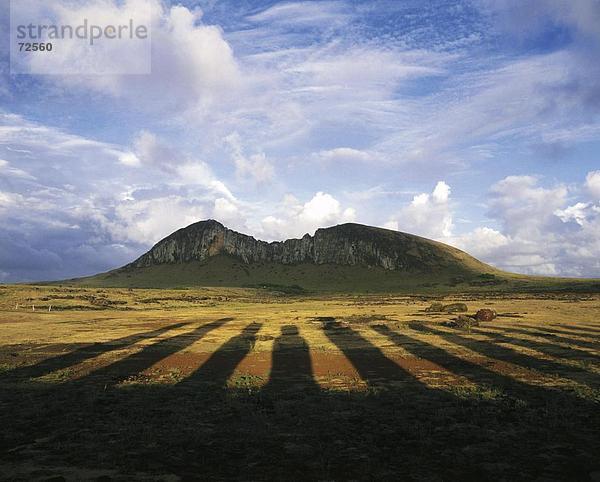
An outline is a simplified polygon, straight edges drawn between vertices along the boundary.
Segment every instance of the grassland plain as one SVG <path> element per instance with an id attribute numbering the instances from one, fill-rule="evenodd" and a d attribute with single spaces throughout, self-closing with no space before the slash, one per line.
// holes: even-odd
<path id="1" fill-rule="evenodd" d="M 486 306 L 498 312 L 498 319 L 464 331 L 446 325 L 453 314 L 426 312 L 427 307 L 442 296 L 319 294 L 290 295 L 275 289 L 212 288 L 177 290 L 155 290 L 53 286 L 2 286 L 0 290 L 0 476 L 4 480 L 443 480 L 567 480 L 594 481 L 600 478 L 600 295 L 582 293 L 454 294 L 443 302 L 465 302 L 471 313 Z"/>

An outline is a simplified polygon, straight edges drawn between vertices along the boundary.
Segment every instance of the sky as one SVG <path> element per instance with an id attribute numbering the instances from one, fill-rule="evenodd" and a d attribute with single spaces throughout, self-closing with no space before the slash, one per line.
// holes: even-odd
<path id="1" fill-rule="evenodd" d="M 83 7 L 92 16 L 151 13 L 152 63 L 149 75 L 13 75 L 9 68 L 9 12 L 7 0 L 0 2 L 0 282 L 64 279 L 108 270 L 130 262 L 172 231 L 210 217 L 231 228 L 264 240 L 281 240 L 345 222 L 356 222 L 417 234 L 452 244 L 495 266 L 518 273 L 600 278 L 600 3 L 596 0 L 439 0 L 339 0 L 284 2 L 261 0 L 210 0 L 173 2 L 156 0 L 54 0 L 50 5 L 63 15 Z M 126 68 L 131 59 L 116 54 L 112 60 Z"/>

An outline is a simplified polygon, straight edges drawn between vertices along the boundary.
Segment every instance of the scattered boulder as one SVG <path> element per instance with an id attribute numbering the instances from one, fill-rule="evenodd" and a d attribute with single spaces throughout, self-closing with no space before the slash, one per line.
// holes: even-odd
<path id="1" fill-rule="evenodd" d="M 465 315 L 459 315 L 458 317 L 451 321 L 444 323 L 445 325 L 453 328 L 468 329 L 474 326 L 479 326 L 479 323 L 477 319 L 473 317 Z"/>
<path id="2" fill-rule="evenodd" d="M 464 303 L 451 303 L 453 304 L 444 305 L 443 307 L 443 311 L 447 313 L 456 313 L 461 312 L 463 313 L 468 311 L 468 306 Z"/>
<path id="3" fill-rule="evenodd" d="M 323 321 L 322 324 L 322 329 L 327 330 L 337 329 L 342 328 L 347 328 L 351 325 L 347 322 L 342 320 L 338 320 L 334 319 L 335 320 L 327 321 Z"/>
<path id="4" fill-rule="evenodd" d="M 460 315 L 456 318 L 455 322 L 457 327 L 460 328 L 470 328 L 473 326 L 479 326 L 479 322 L 477 319 L 470 316 L 464 315 Z"/>
<path id="5" fill-rule="evenodd" d="M 487 322 L 492 321 L 497 317 L 497 313 L 493 310 L 485 308 L 481 309 L 476 313 L 475 318 L 480 322 Z"/>
<path id="6" fill-rule="evenodd" d="M 438 302 L 433 302 L 429 307 L 424 310 L 427 312 L 443 312 L 444 310 L 444 306 L 442 303 Z"/>
<path id="7" fill-rule="evenodd" d="M 464 303 L 453 303 L 445 305 L 440 302 L 433 302 L 429 307 L 425 309 L 426 312 L 441 313 L 450 313 L 467 312 L 469 307 Z"/>

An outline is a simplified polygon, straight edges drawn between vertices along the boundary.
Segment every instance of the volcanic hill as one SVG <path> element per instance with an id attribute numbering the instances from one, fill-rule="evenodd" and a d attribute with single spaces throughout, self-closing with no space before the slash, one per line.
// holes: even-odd
<path id="1" fill-rule="evenodd" d="M 103 274 L 67 281 L 78 285 L 111 287 L 167 288 L 205 286 L 262 287 L 293 293 L 306 290 L 351 292 L 382 291 L 448 291 L 482 289 L 502 290 L 520 285 L 532 288 L 543 280 L 543 285 L 561 283 L 547 278 L 532 278 L 503 272 L 477 260 L 463 251 L 445 244 L 410 234 L 352 223 L 317 230 L 313 237 L 307 234 L 300 239 L 291 239 L 281 242 L 265 242 L 229 229 L 215 220 L 205 220 L 178 230 L 160 241 L 146 253 L 128 265 Z"/>

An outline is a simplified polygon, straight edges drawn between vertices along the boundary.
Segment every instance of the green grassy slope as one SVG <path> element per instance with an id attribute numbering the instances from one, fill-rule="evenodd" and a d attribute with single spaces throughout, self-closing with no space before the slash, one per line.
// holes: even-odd
<path id="1" fill-rule="evenodd" d="M 142 268 L 122 268 L 91 277 L 61 282 L 65 284 L 95 287 L 177 288 L 205 286 L 250 287 L 266 286 L 270 288 L 295 291 L 291 286 L 298 286 L 307 291 L 326 292 L 395 292 L 428 293 L 498 291 L 600 291 L 600 280 L 581 280 L 535 277 L 530 277 L 502 272 L 468 257 L 464 265 L 456 264 L 427 273 L 417 272 L 411 273 L 359 266 L 301 264 L 297 265 L 285 265 L 269 263 L 246 264 L 239 260 L 228 256 L 220 255 L 209 259 L 206 263 L 192 262 L 181 264 L 165 264 Z"/>

